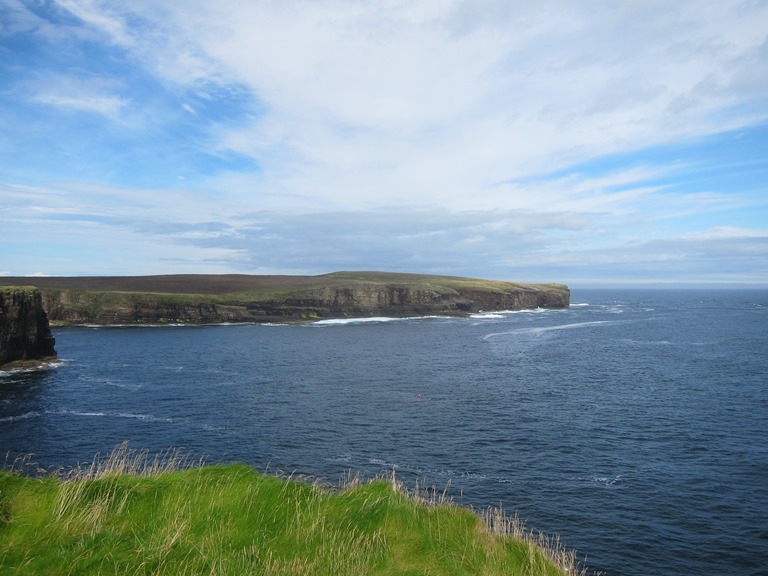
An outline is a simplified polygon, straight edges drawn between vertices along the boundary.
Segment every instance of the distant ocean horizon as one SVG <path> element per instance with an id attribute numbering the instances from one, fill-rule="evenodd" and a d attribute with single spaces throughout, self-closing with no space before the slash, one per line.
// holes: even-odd
<path id="1" fill-rule="evenodd" d="M 730 288 L 572 288 L 572 305 L 569 309 L 479 313 L 466 318 L 352 319 L 289 325 L 255 325 L 134 327 L 75 327 L 54 329 L 61 364 L 48 371 L 3 373 L 0 377 L 0 448 L 8 460 L 29 453 L 42 468 L 72 466 L 108 452 L 127 439 L 134 448 L 156 451 L 177 448 L 205 458 L 208 463 L 243 461 L 263 470 L 281 470 L 334 482 L 351 472 L 370 477 L 394 471 L 404 482 L 447 488 L 457 504 L 476 507 L 498 506 L 526 520 L 528 527 L 553 535 L 608 576 L 708 574 L 766 575 L 768 562 L 768 290 Z"/>

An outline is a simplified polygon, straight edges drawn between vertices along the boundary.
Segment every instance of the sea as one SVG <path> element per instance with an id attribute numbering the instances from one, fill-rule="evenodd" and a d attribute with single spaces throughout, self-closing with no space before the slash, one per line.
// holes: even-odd
<path id="1" fill-rule="evenodd" d="M 0 449 L 8 466 L 20 456 L 46 470 L 86 463 L 123 443 L 153 453 L 175 448 L 211 464 L 238 461 L 271 473 L 293 474 L 334 484 L 351 475 L 395 475 L 407 485 L 446 490 L 456 504 L 477 509 L 498 506 L 578 553 L 589 569 L 611 576 L 686 575 L 768 575 L 768 290 L 623 290 L 573 290 L 570 309 L 480 313 L 464 318 L 439 317 L 346 319 L 287 325 L 73 327 L 54 329 L 61 363 L 45 371 L 4 373 L 0 378 Z"/>

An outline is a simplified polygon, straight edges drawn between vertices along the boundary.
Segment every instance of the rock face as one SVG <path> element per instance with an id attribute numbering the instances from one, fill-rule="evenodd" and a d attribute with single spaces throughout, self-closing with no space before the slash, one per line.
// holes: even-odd
<path id="1" fill-rule="evenodd" d="M 56 357 L 56 352 L 54 348 L 55 340 L 50 330 L 47 316 L 43 306 L 40 291 L 32 288 L 14 287 L 1 287 L 0 292 L 0 366 L 8 366 L 12 363 L 41 360 L 49 360 Z"/>
<path id="2" fill-rule="evenodd" d="M 326 318 L 380 316 L 456 315 L 463 315 L 480 311 L 516 310 L 542 308 L 563 308 L 569 305 L 570 293 L 566 287 L 544 289 L 533 286 L 517 286 L 506 291 L 490 291 L 462 288 L 451 290 L 395 284 L 380 286 L 370 286 L 362 285 L 339 288 L 333 287 L 317 289 L 290 296 L 278 301 L 261 303 L 261 311 L 276 317 L 289 317 L 309 314 L 313 317 Z"/>

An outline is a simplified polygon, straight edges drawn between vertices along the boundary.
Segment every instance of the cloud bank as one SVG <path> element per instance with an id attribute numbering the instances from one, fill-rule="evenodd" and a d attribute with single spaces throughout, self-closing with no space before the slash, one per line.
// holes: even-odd
<path id="1" fill-rule="evenodd" d="M 554 2 L 543 5 L 495 0 L 355 3 L 341 0 L 136 2 L 118 4 L 96 0 L 60 0 L 51 4 L 8 0 L 1 9 L 0 54 L 7 83 L 0 93 L 0 151 L 4 157 L 0 215 L 5 229 L 19 233 L 1 267 L 17 275 L 43 269 L 53 274 L 192 272 L 313 273 L 362 268 L 443 273 L 536 281 L 586 282 L 734 282 L 768 284 L 767 211 L 768 4 L 749 2 Z M 32 242 L 22 232 L 29 229 L 46 230 Z"/>

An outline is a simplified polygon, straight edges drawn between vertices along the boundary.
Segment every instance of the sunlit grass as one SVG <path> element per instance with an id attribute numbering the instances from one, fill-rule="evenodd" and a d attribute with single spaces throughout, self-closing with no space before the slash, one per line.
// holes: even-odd
<path id="1" fill-rule="evenodd" d="M 347 479 L 339 489 L 263 474 L 245 465 L 201 466 L 175 451 L 153 458 L 122 445 L 113 454 L 70 472 L 31 477 L 11 471 L 0 473 L 0 574 L 137 574 L 392 575 L 423 574 L 544 575 L 585 574 L 574 555 L 555 541 L 527 532 L 518 518 L 505 516 L 498 508 L 479 513 L 453 505 L 442 491 L 407 488 L 394 477 L 363 482 L 358 477 Z"/>

